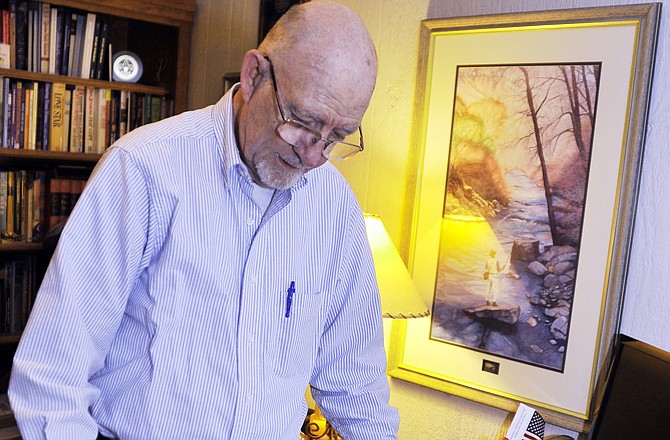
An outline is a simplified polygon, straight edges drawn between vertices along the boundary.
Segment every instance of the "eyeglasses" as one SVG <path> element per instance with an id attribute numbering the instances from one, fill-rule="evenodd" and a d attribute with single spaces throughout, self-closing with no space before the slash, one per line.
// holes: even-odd
<path id="1" fill-rule="evenodd" d="M 326 159 L 333 160 L 343 160 L 363 151 L 364 147 L 362 128 L 359 125 L 358 132 L 348 136 L 346 140 L 334 140 L 322 138 L 320 133 L 297 120 L 285 117 L 278 96 L 279 95 L 273 66 L 271 60 L 267 57 L 265 57 L 269 63 L 275 98 L 283 123 L 277 128 L 277 132 L 282 139 L 291 145 L 296 147 L 317 145 L 316 144 L 322 141 L 324 145 L 322 154 Z"/>

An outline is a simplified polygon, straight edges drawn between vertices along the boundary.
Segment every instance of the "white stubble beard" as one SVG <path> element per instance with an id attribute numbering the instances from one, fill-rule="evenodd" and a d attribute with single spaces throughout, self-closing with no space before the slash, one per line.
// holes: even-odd
<path id="1" fill-rule="evenodd" d="M 300 179 L 306 171 L 297 165 L 286 162 L 293 166 L 298 167 L 290 171 L 282 169 L 280 164 L 274 162 L 283 160 L 276 152 L 272 161 L 273 156 L 261 158 L 255 165 L 255 170 L 259 178 L 263 184 L 271 188 L 282 190 L 288 189 L 294 186 Z"/>

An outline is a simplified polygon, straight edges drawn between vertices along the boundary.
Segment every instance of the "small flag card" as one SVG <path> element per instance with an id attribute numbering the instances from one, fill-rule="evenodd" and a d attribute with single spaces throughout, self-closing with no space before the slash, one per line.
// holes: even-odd
<path id="1" fill-rule="evenodd" d="M 532 408 L 521 403 L 503 440 L 543 440 L 545 423 L 541 415 Z"/>

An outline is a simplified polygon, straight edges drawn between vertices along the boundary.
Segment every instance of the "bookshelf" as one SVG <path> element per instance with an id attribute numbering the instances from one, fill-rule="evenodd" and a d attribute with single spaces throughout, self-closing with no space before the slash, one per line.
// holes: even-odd
<path id="1" fill-rule="evenodd" d="M 7 389 L 12 359 L 36 292 L 53 250 L 53 217 L 58 218 L 61 226 L 68 214 L 51 215 L 60 209 L 70 209 L 76 200 L 76 188 L 82 186 L 104 151 L 113 141 L 136 127 L 186 110 L 191 30 L 196 0 L 56 0 L 44 1 L 0 0 L 0 10 L 7 11 L 26 2 L 25 11 L 32 11 L 26 22 L 35 25 L 26 30 L 26 39 L 31 42 L 22 49 L 22 56 L 32 57 L 24 69 L 17 65 L 16 36 L 9 48 L 5 47 L 5 14 L 0 15 L 0 121 L 0 270 L 0 397 Z M 91 49 L 102 55 L 103 63 L 91 64 L 88 77 L 84 75 L 81 61 L 79 71 L 75 73 L 70 60 L 64 56 L 66 20 L 75 21 L 73 14 L 79 18 L 94 15 L 102 28 L 97 45 L 91 42 Z M 138 55 L 143 65 L 143 76 L 135 83 L 110 81 L 109 60 L 112 53 L 131 50 Z M 86 116 L 96 111 L 94 148 L 86 148 L 85 139 L 91 126 L 84 123 L 81 147 L 74 140 L 74 100 L 75 90 L 83 90 L 87 100 L 89 91 L 96 99 L 94 107 L 78 107 Z M 65 91 L 62 110 L 43 103 L 44 96 L 53 97 L 57 83 Z M 57 133 L 58 142 L 45 142 L 54 129 L 54 115 L 62 115 L 64 134 Z M 54 31 L 49 31 L 48 45 L 54 49 L 46 50 L 47 43 L 40 38 L 43 29 L 50 29 L 55 22 Z M 10 215 L 17 232 L 7 233 Z M 1 59 L 7 49 L 12 58 L 9 64 Z M 9 104 L 23 103 L 23 114 Z M 55 199 L 56 181 L 64 187 Z M 13 182 L 11 200 L 9 196 L 7 178 Z M 39 18 L 45 18 L 50 24 L 45 28 Z M 10 202 L 14 213 L 7 213 Z M 75 39 L 76 29 L 69 34 Z M 80 41 L 82 54 L 85 41 Z"/>

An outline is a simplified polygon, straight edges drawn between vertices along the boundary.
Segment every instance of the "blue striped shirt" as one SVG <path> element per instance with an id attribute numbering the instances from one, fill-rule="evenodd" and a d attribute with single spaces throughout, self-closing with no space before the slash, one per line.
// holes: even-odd
<path id="1" fill-rule="evenodd" d="M 372 261 L 360 207 L 344 179 L 329 163 L 309 172 L 290 190 L 276 191 L 266 211 L 253 202 L 253 184 L 240 159 L 233 129 L 231 92 L 214 105 L 137 129 L 121 138 L 101 159 L 66 225 L 44 279 L 14 361 L 9 393 L 23 439 L 76 440 L 94 439 L 98 432 L 125 440 L 191 440 L 297 439 L 307 409 L 304 393 L 309 383 L 322 412 L 347 440 L 396 439 L 398 412 L 389 406 L 379 300 Z M 296 286 L 289 312 L 287 298 L 291 282 Z"/>

